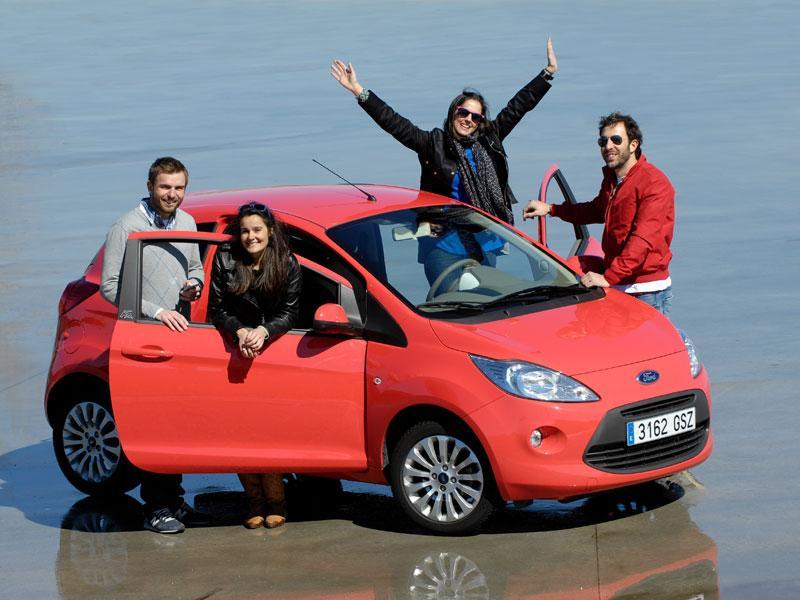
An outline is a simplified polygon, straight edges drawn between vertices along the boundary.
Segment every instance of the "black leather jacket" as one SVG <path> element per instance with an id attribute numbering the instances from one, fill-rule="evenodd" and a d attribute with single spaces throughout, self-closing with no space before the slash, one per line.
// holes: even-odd
<path id="1" fill-rule="evenodd" d="M 370 89 L 367 100 L 360 105 L 378 125 L 401 143 L 418 154 L 421 167 L 420 189 L 451 197 L 452 182 L 458 167 L 457 159 L 447 141 L 445 131 L 439 128 L 428 131 L 421 129 L 397 113 Z M 506 153 L 501 143 L 527 112 L 533 109 L 552 86 L 539 74 L 518 92 L 499 113 L 486 134 L 482 134 L 479 139 L 491 157 L 508 207 L 517 202 L 508 184 L 508 167 Z"/>
<path id="2" fill-rule="evenodd" d="M 218 330 L 228 332 L 235 342 L 237 338 L 236 331 L 243 327 L 253 328 L 261 325 L 265 327 L 270 337 L 286 332 L 293 327 L 297 319 L 299 310 L 299 299 L 302 283 L 301 270 L 295 257 L 291 254 L 289 273 L 286 283 L 279 295 L 268 297 L 251 289 L 239 296 L 228 291 L 228 286 L 233 276 L 235 261 L 228 246 L 220 246 L 215 257 L 212 274 L 208 310 L 212 322 Z"/>

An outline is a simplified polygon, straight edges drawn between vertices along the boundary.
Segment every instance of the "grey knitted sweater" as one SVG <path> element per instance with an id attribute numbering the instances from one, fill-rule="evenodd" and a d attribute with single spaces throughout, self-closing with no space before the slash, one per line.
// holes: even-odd
<path id="1" fill-rule="evenodd" d="M 204 279 L 202 266 L 200 262 L 198 245 L 193 243 L 170 243 L 168 244 L 149 244 L 145 247 L 142 266 L 142 312 L 145 317 L 154 318 L 160 310 L 175 310 L 178 306 L 180 290 L 187 279 L 193 278 L 202 283 Z M 151 224 L 142 208 L 138 206 L 119 219 L 110 229 L 106 240 L 102 273 L 101 292 L 104 298 L 113 303 L 118 304 L 119 293 L 118 284 L 128 235 L 133 232 L 144 231 L 163 231 Z M 179 208 L 176 213 L 176 231 L 196 231 L 195 219 Z"/>

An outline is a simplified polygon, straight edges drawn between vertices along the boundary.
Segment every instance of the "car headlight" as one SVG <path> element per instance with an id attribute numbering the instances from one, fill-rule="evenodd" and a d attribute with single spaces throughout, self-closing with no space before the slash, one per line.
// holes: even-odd
<path id="1" fill-rule="evenodd" d="M 480 356 L 470 355 L 471 359 L 482 372 L 496 385 L 510 394 L 536 400 L 567 402 L 586 402 L 599 400 L 598 396 L 591 390 L 579 382 L 559 372 L 534 364 L 521 361 L 507 360 L 496 360 Z"/>
<path id="2" fill-rule="evenodd" d="M 698 376 L 702 370 L 702 366 L 697 355 L 695 346 L 691 339 L 680 329 L 677 329 L 680 335 L 686 348 L 689 357 L 691 374 L 693 378 Z"/>

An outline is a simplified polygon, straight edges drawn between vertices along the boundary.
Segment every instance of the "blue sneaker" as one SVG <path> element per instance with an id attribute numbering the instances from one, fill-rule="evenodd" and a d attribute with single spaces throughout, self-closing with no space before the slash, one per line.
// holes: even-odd
<path id="1" fill-rule="evenodd" d="M 180 533 L 185 530 L 184 524 L 174 516 L 172 512 L 167 508 L 161 508 L 145 516 L 144 523 L 145 529 L 158 533 L 167 534 Z"/>

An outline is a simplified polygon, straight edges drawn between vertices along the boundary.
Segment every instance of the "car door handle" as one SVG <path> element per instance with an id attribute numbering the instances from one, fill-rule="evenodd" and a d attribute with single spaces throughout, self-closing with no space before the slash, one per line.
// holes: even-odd
<path id="1" fill-rule="evenodd" d="M 136 346 L 126 346 L 121 347 L 121 352 L 123 356 L 136 360 L 155 361 L 162 361 L 171 359 L 174 355 L 174 353 L 159 346 L 154 345 Z"/>

